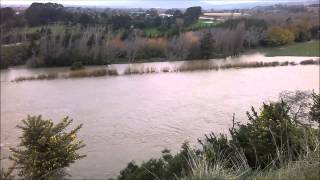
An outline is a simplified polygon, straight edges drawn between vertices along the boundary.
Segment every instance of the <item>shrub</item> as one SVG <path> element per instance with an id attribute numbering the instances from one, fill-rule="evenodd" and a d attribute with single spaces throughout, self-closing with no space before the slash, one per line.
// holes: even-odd
<path id="1" fill-rule="evenodd" d="M 235 129 L 232 133 L 232 143 L 234 143 L 242 149 L 243 149 L 250 166 L 254 168 L 263 168 L 273 163 L 279 165 L 290 159 L 296 159 L 297 155 L 301 152 L 304 139 L 304 129 L 297 124 L 288 114 L 290 107 L 285 102 L 281 101 L 276 103 L 264 104 L 259 116 L 253 107 L 251 113 L 247 112 L 249 123 L 245 125 L 240 125 L 239 129 Z M 282 153 L 282 159 L 278 159 L 279 153 Z"/>
<path id="2" fill-rule="evenodd" d="M 309 60 L 304 60 L 300 62 L 300 65 L 312 65 L 317 63 L 317 62 L 311 59 Z"/>
<path id="3" fill-rule="evenodd" d="M 140 166 L 136 165 L 134 162 L 130 162 L 125 169 L 121 171 L 118 177 L 119 180 L 138 180 L 161 179 L 176 179 L 177 177 L 181 177 L 185 175 L 190 171 L 190 167 L 188 164 L 188 151 L 189 147 L 187 143 L 184 143 L 180 152 L 174 156 L 171 155 L 170 151 L 166 149 L 162 151 L 162 157 L 158 159 L 151 159 L 147 162 L 143 162 Z"/>
<path id="4" fill-rule="evenodd" d="M 65 75 L 65 78 L 70 78 L 87 77 L 93 77 L 106 76 L 108 72 L 106 69 L 95 69 L 93 70 L 84 70 L 72 71 L 68 73 L 70 74 Z M 114 72 L 109 72 L 112 73 L 116 73 Z"/>
<path id="5" fill-rule="evenodd" d="M 15 169 L 17 169 L 19 176 L 25 179 L 39 179 L 62 178 L 65 174 L 63 169 L 78 160 L 86 156 L 84 155 L 80 155 L 77 151 L 85 146 L 82 141 L 76 139 L 77 132 L 81 129 L 82 125 L 77 126 L 77 127 L 69 132 L 66 132 L 66 128 L 74 121 L 67 117 L 63 118 L 61 122 L 55 124 L 50 120 L 45 120 L 40 116 L 28 116 L 26 120 L 22 120 L 23 125 L 16 126 L 21 129 L 23 133 L 20 141 L 19 149 L 11 148 L 12 156 L 9 157 L 16 164 Z"/>
<path id="6" fill-rule="evenodd" d="M 6 46 L 1 45 L 0 50 L 0 60 L 1 58 L 0 64 L 0 68 L 3 69 L 7 68 L 10 66 L 21 65 L 25 63 L 27 58 L 29 57 L 28 52 L 28 46 L 29 45 L 25 44 L 18 43 L 18 44 Z"/>
<path id="7" fill-rule="evenodd" d="M 287 29 L 286 29 L 279 27 L 273 27 L 269 29 L 268 30 L 266 33 L 265 41 L 268 45 L 275 46 L 283 45 L 288 44 L 293 42 L 295 38 L 294 33 Z"/>
<path id="8" fill-rule="evenodd" d="M 79 61 L 72 63 L 72 64 L 70 69 L 73 70 L 77 70 L 84 69 L 84 67 L 81 61 Z"/>

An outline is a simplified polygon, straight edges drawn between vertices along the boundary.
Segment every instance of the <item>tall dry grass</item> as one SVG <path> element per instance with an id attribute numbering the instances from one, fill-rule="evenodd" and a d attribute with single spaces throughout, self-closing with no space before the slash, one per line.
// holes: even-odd
<path id="1" fill-rule="evenodd" d="M 251 180 L 316 180 L 320 178 L 320 139 L 319 132 L 304 133 L 305 139 L 300 146 L 304 148 L 302 152 L 299 156 L 298 160 L 288 160 L 284 153 L 278 145 L 277 149 L 279 150 L 277 160 L 283 162 L 279 167 L 271 163 L 267 168 L 252 170 L 249 166 L 245 156 L 240 149 L 234 157 L 227 157 L 222 154 L 216 154 L 216 160 L 213 164 L 207 161 L 205 157 L 197 155 L 191 150 L 189 154 L 189 165 L 191 169 L 191 173 L 180 179 L 183 180 L 242 180 L 246 179 Z M 232 167 L 227 167 L 226 164 L 230 163 L 231 161 Z M 296 150 L 292 149 L 290 150 L 293 152 Z M 312 129 L 306 129 L 307 131 Z"/>
<path id="2" fill-rule="evenodd" d="M 148 67 L 140 66 L 142 67 L 136 66 L 130 66 L 132 65 L 129 66 L 125 69 L 123 74 L 125 75 L 138 74 L 144 74 L 157 73 L 156 68 L 154 67 Z"/>
<path id="3" fill-rule="evenodd" d="M 119 75 L 118 71 L 114 68 L 107 68 L 105 69 L 94 69 L 90 70 L 86 69 L 77 70 L 69 71 L 64 73 L 60 73 L 60 74 L 56 72 L 55 73 L 41 74 L 33 76 L 23 76 L 15 78 L 12 82 L 31 81 L 34 80 L 49 80 L 61 78 L 74 78 L 91 77 L 110 76 L 115 76 Z"/>

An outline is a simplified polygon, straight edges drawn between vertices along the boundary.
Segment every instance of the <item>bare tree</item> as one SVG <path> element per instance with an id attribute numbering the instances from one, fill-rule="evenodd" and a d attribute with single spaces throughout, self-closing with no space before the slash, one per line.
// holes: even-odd
<path id="1" fill-rule="evenodd" d="M 127 57 L 129 62 L 134 62 L 137 55 L 138 51 L 142 49 L 143 45 L 145 44 L 143 39 L 139 36 L 138 37 L 138 32 L 135 30 L 134 30 L 130 37 L 125 41 L 125 45 L 126 55 Z"/>
<path id="2" fill-rule="evenodd" d="M 244 38 L 246 42 L 247 48 L 256 47 L 258 44 L 261 39 L 262 41 L 263 35 L 262 37 L 263 33 L 263 29 L 261 28 L 254 27 L 250 27 L 248 31 L 245 32 L 244 37 Z"/>

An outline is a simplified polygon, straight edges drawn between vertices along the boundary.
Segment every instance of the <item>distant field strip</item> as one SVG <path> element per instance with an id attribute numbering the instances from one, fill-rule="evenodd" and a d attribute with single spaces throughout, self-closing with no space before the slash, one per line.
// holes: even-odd
<path id="1" fill-rule="evenodd" d="M 318 39 L 317 41 L 313 41 L 302 43 L 296 43 L 291 45 L 279 47 L 280 48 L 269 48 L 263 50 L 266 52 L 266 56 L 270 57 L 277 56 L 309 56 L 311 57 L 320 56 L 320 42 Z"/>

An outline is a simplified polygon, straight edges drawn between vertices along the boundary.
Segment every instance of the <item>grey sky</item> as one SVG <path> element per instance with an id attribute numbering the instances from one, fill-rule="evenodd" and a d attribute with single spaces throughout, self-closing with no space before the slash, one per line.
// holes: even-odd
<path id="1" fill-rule="evenodd" d="M 215 8 L 220 9 L 225 8 L 229 9 L 234 8 L 248 8 L 253 7 L 259 5 L 269 5 L 278 3 L 301 2 L 306 2 L 309 0 L 90 0 L 92 1 L 86 0 L 1 0 L 1 4 L 29 5 L 33 2 L 53 2 L 60 3 L 66 6 L 74 5 L 81 6 L 87 6 L 108 7 L 139 8 L 152 8 L 150 7 L 157 8 L 184 8 L 192 6 L 201 6 L 204 8 Z"/>

